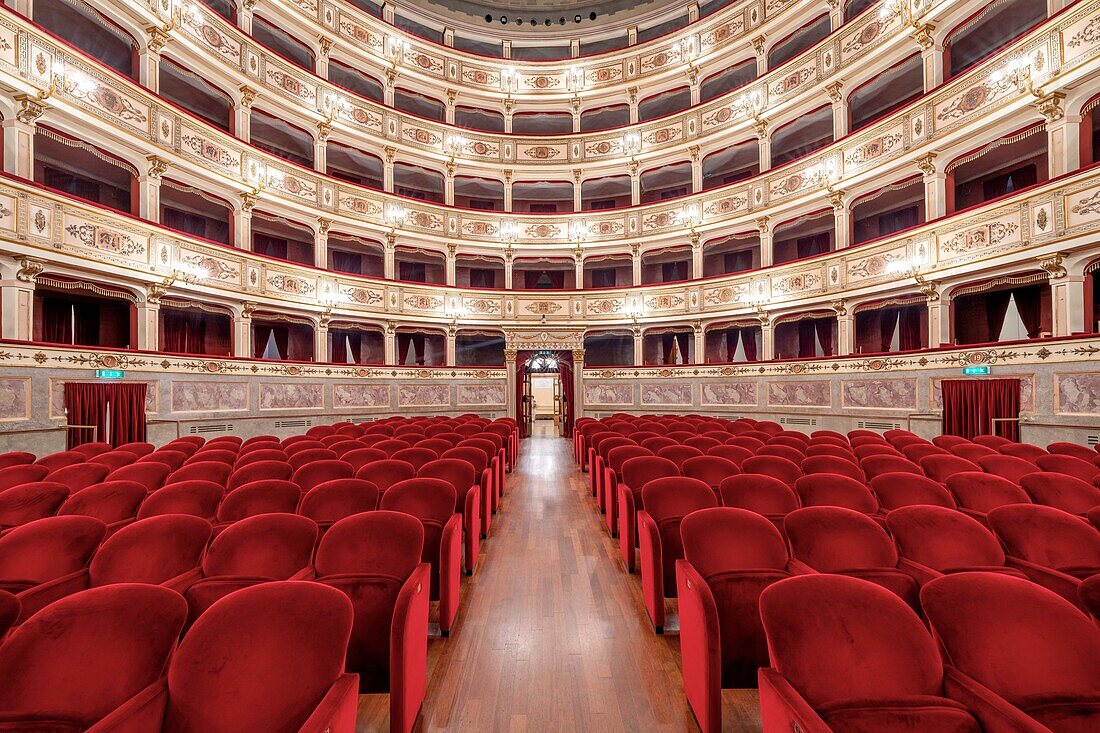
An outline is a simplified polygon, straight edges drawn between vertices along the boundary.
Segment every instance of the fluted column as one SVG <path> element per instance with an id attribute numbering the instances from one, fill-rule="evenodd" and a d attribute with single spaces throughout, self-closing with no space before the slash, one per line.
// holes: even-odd
<path id="1" fill-rule="evenodd" d="M 761 322 L 761 360 L 768 361 L 775 359 L 775 341 L 774 326 L 770 320 Z"/>
<path id="2" fill-rule="evenodd" d="M 396 344 L 396 329 L 394 323 L 388 323 L 384 333 L 384 363 L 387 365 L 396 365 L 398 362 Z"/>
<path id="3" fill-rule="evenodd" d="M 160 301 L 158 297 L 151 300 L 149 295 L 144 300 L 136 304 L 136 326 L 137 348 L 141 350 L 154 351 L 159 350 L 159 323 Z"/>
<path id="4" fill-rule="evenodd" d="M 385 156 L 383 166 L 383 191 L 389 193 L 394 193 L 394 162 L 397 150 L 392 146 L 386 146 L 384 149 Z"/>
<path id="5" fill-rule="evenodd" d="M 582 169 L 573 169 L 572 172 L 574 185 L 573 188 L 573 210 L 576 212 L 581 212 L 583 208 L 582 189 L 582 183 L 581 179 L 582 173 Z"/>
<path id="6" fill-rule="evenodd" d="M 574 422 L 579 418 L 584 416 L 584 395 L 583 374 L 585 349 L 572 349 L 574 374 L 573 383 L 574 392 L 573 399 L 573 408 Z"/>
<path id="7" fill-rule="evenodd" d="M 506 415 L 512 417 L 517 415 L 516 394 L 517 389 L 516 385 L 517 375 L 516 363 L 517 355 L 517 350 L 512 348 L 505 348 L 504 352 L 506 365 L 506 388 L 505 392 L 506 402 Z"/>
<path id="8" fill-rule="evenodd" d="M 258 198 L 252 193 L 241 193 L 237 204 L 234 208 L 233 215 L 233 246 L 246 251 L 251 251 L 252 245 L 251 228 L 252 212 Z"/>
<path id="9" fill-rule="evenodd" d="M 456 344 L 457 336 L 457 328 L 454 324 L 447 328 L 445 339 L 445 366 L 456 366 L 456 354 L 457 348 Z"/>
<path id="10" fill-rule="evenodd" d="M 247 302 L 239 312 L 234 311 L 233 326 L 234 356 L 240 358 L 253 358 L 252 327 L 252 313 L 255 307 Z"/>
<path id="11" fill-rule="evenodd" d="M 148 38 L 145 46 L 139 51 L 138 78 L 139 83 L 153 93 L 159 93 L 161 51 L 170 38 L 163 30 L 157 27 L 153 27 L 147 30 Z"/>
<path id="12" fill-rule="evenodd" d="M 513 203 L 512 172 L 509 168 L 503 171 L 504 182 L 503 180 L 504 206 L 504 212 L 512 212 Z"/>
<path id="13" fill-rule="evenodd" d="M 930 92 L 942 84 L 945 78 L 944 59 L 944 52 L 942 42 L 943 34 L 936 34 L 930 26 L 924 26 L 928 30 L 927 34 L 919 37 L 918 42 L 920 43 L 923 68 L 924 89 L 925 93 Z"/>
<path id="14" fill-rule="evenodd" d="M 761 267 L 767 267 L 772 265 L 774 261 L 774 235 L 770 227 L 769 217 L 764 216 L 757 219 L 756 222 L 759 234 L 760 246 L 760 263 Z"/>
<path id="15" fill-rule="evenodd" d="M 636 244 L 631 244 L 632 268 L 632 285 L 635 287 L 642 285 L 642 261 L 640 245 Z"/>
<path id="16" fill-rule="evenodd" d="M 396 239 L 395 234 L 387 233 L 383 251 L 383 266 L 384 270 L 383 275 L 384 279 L 393 280 L 395 277 L 395 261 Z"/>
<path id="17" fill-rule="evenodd" d="M 1064 265 L 1065 253 L 1059 252 L 1037 258 L 1039 266 L 1048 273 L 1051 292 L 1052 313 L 1053 317 L 1052 334 L 1056 338 L 1086 331 L 1085 315 L 1085 277 L 1083 273 L 1068 273 Z"/>
<path id="18" fill-rule="evenodd" d="M 697 144 L 689 147 L 689 151 L 691 163 L 692 181 L 692 189 L 693 193 L 700 193 L 703 189 L 703 168 L 700 153 L 700 148 Z"/>
<path id="19" fill-rule="evenodd" d="M 638 87 L 628 87 L 629 101 L 629 124 L 635 124 L 639 121 L 638 98 Z"/>
<path id="20" fill-rule="evenodd" d="M 848 108 L 845 103 L 843 94 L 841 90 L 842 85 L 840 81 L 829 83 L 826 88 L 831 101 L 833 120 L 833 139 L 838 140 L 848 134 L 849 126 L 849 119 Z"/>

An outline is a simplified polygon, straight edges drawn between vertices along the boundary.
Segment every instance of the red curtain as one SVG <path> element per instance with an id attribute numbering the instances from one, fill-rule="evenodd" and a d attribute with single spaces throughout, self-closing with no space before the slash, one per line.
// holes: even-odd
<path id="1" fill-rule="evenodd" d="M 808 319 L 798 320 L 798 354 L 799 358 L 812 358 L 816 356 L 816 344 L 815 340 L 816 324 L 815 320 Z"/>
<path id="2" fill-rule="evenodd" d="M 986 332 L 984 342 L 996 342 L 999 338 L 1005 319 L 1012 292 L 1008 290 L 989 292 L 985 297 L 986 309 Z"/>
<path id="3" fill-rule="evenodd" d="M 95 441 L 108 442 L 115 446 L 146 439 L 146 423 L 145 408 L 147 383 L 129 383 L 113 384 L 77 382 L 66 382 L 63 387 L 68 424 L 94 427 L 68 430 L 67 443 L 69 449 L 82 444 Z"/>
<path id="4" fill-rule="evenodd" d="M 147 383 L 122 383 L 110 385 L 110 397 L 111 431 L 110 442 L 114 447 L 127 443 L 146 440 L 146 419 L 145 408 L 147 387 Z"/>
<path id="5" fill-rule="evenodd" d="M 689 349 L 689 337 L 692 334 L 684 333 L 678 333 L 674 335 L 678 344 L 682 363 L 688 364 L 693 362 Z"/>
<path id="6" fill-rule="evenodd" d="M 284 360 L 289 358 L 289 328 L 285 326 L 273 326 L 271 330 L 274 336 L 275 344 L 278 352 L 279 358 Z"/>
<path id="7" fill-rule="evenodd" d="M 163 313 L 164 335 L 163 350 L 171 353 L 190 354 L 206 354 L 206 319 L 202 313 L 177 311 L 172 309 L 164 309 Z"/>
<path id="8" fill-rule="evenodd" d="M 71 429 L 67 431 L 67 448 L 71 449 L 86 442 L 107 441 L 108 388 L 112 385 L 97 383 L 65 382 L 63 388 L 68 425 L 91 426 L 87 428 Z"/>
<path id="9" fill-rule="evenodd" d="M 822 346 L 824 356 L 831 356 L 836 354 L 837 326 L 836 320 L 832 318 L 820 318 L 812 321 L 815 327 L 817 336 Z"/>
<path id="10" fill-rule="evenodd" d="M 1042 290 L 1048 287 L 1045 285 L 1022 287 L 1012 292 L 1022 321 L 1027 333 L 1028 338 L 1037 338 L 1042 330 Z"/>
<path id="11" fill-rule="evenodd" d="M 794 322 L 788 321 L 777 324 L 774 331 L 775 337 L 775 354 L 776 358 L 788 359 L 798 357 L 800 352 L 799 343 L 800 330 L 799 329 L 799 322 Z"/>
<path id="12" fill-rule="evenodd" d="M 745 357 L 747 362 L 754 362 L 758 360 L 758 351 L 757 342 L 758 336 L 761 332 L 761 329 L 757 327 L 748 327 L 741 329 L 741 338 L 744 348 Z"/>
<path id="13" fill-rule="evenodd" d="M 43 297 L 41 301 L 43 317 L 42 338 L 44 342 L 59 344 L 73 344 L 73 339 L 72 323 L 73 319 L 72 306 L 70 302 L 50 297 Z"/>
<path id="14" fill-rule="evenodd" d="M 879 317 L 879 347 L 878 352 L 889 352 L 891 348 L 893 334 L 898 325 L 899 317 L 899 309 L 895 308 L 886 308 L 878 311 Z"/>
<path id="15" fill-rule="evenodd" d="M 910 305 L 901 309 L 899 321 L 900 325 L 899 332 L 899 349 L 905 351 L 919 349 L 924 346 L 922 315 L 928 312 L 924 305 Z"/>
<path id="16" fill-rule="evenodd" d="M 572 352 L 568 351 L 558 352 L 560 377 L 565 416 L 564 433 L 565 437 L 571 437 L 574 423 L 574 375 L 575 368 Z"/>
<path id="17" fill-rule="evenodd" d="M 255 358 L 259 359 L 263 358 L 267 343 L 273 327 L 260 323 L 253 323 L 254 359 Z"/>
<path id="18" fill-rule="evenodd" d="M 1015 378 L 1002 379 L 977 379 L 973 380 L 955 379 L 941 381 L 943 410 L 942 431 L 944 435 L 955 435 L 970 439 L 978 435 L 998 434 L 1012 441 L 1019 441 L 1018 423 L 1014 421 L 992 422 L 1000 418 L 1018 418 L 1020 410 L 1020 380 Z"/>
<path id="19" fill-rule="evenodd" d="M 726 353 L 725 362 L 733 362 L 735 358 L 738 342 L 741 336 L 741 329 L 737 328 L 730 328 L 725 331 Z M 747 352 L 747 343 L 746 350 Z"/>

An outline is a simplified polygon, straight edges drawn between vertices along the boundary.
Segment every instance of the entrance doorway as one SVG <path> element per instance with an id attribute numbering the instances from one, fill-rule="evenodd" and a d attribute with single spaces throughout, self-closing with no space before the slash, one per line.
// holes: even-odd
<path id="1" fill-rule="evenodd" d="M 519 413 L 518 419 L 523 435 L 533 434 L 536 421 L 548 421 L 553 425 L 554 433 L 566 437 L 572 434 L 572 406 L 573 372 L 572 355 L 569 351 L 540 350 L 520 353 L 517 359 L 517 381 L 520 388 Z"/>

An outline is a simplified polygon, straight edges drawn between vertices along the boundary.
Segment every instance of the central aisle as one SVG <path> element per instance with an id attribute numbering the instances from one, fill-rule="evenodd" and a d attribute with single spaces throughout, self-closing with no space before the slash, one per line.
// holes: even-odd
<path id="1" fill-rule="evenodd" d="M 587 489 L 587 475 L 576 470 L 569 440 L 552 435 L 552 425 L 539 425 L 533 438 L 522 441 L 518 465 L 508 477 L 508 490 L 474 576 L 464 580 L 458 624 L 450 639 L 430 639 L 428 691 L 417 731 L 698 731 L 681 689 L 677 635 L 655 636 L 643 609 L 638 580 L 622 571 L 615 545 L 602 526 Z M 754 695 L 749 706 L 725 705 L 726 730 L 757 731 Z M 360 730 L 378 730 L 379 719 L 364 719 L 368 705 L 361 706 Z M 738 707 L 748 708 L 748 716 L 739 716 Z"/>

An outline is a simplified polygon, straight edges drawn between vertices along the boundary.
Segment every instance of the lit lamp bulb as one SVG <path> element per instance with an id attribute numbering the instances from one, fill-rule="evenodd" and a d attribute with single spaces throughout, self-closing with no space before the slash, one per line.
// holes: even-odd
<path id="1" fill-rule="evenodd" d="M 402 225 L 406 219 L 407 213 L 404 207 L 398 204 L 392 203 L 386 205 L 384 212 L 384 219 L 386 224 L 393 230 Z"/>

